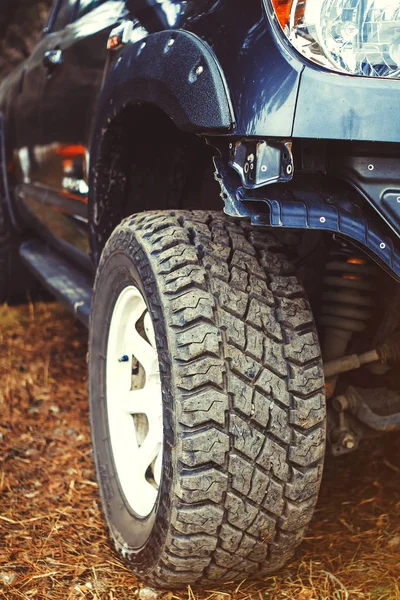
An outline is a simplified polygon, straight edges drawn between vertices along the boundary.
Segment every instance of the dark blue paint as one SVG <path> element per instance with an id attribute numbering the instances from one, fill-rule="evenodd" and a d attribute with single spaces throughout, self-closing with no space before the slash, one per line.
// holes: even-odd
<path id="1" fill-rule="evenodd" d="M 292 137 L 391 142 L 398 142 L 400 138 L 400 81 L 342 75 L 327 72 L 311 67 L 306 67 L 301 77 Z"/>
<path id="2" fill-rule="evenodd" d="M 303 64 L 293 59 L 274 34 L 270 23 L 265 14 L 261 2 L 248 2 L 245 6 L 241 0 L 234 0 L 203 3 L 209 5 L 209 11 L 198 12 L 197 1 L 188 2 L 187 17 L 182 24 L 204 38 L 214 50 L 228 83 L 236 118 L 236 134 L 242 135 L 290 137 L 292 130 L 298 87 Z"/>
<path id="3" fill-rule="evenodd" d="M 209 136 L 277 138 L 374 141 L 399 143 L 400 137 L 400 81 L 354 77 L 331 73 L 308 62 L 290 46 L 276 22 L 271 8 L 266 8 L 260 0 L 146 0 L 107 0 L 97 8 L 59 31 L 47 31 L 30 57 L 7 78 L 0 87 L 0 112 L 4 117 L 7 160 L 17 160 L 14 184 L 25 182 L 50 188 L 49 198 L 58 194 L 65 199 L 62 212 L 54 203 L 53 217 L 65 218 L 65 225 L 71 227 L 71 219 L 82 231 L 82 222 L 78 219 L 87 195 L 89 149 L 92 174 L 101 142 L 101 132 L 107 128 L 108 121 L 126 104 L 138 102 L 155 104 L 171 117 L 179 128 Z M 383 262 L 397 273 L 398 263 L 393 245 L 378 240 L 380 236 L 361 212 L 356 216 L 341 205 L 325 206 L 324 222 L 318 221 L 321 205 L 305 197 L 289 204 L 271 187 L 267 204 L 271 212 L 262 209 L 259 197 L 247 201 L 226 199 L 227 211 L 233 214 L 250 214 L 254 223 L 270 222 L 273 226 L 317 228 L 341 233 L 372 249 Z M 388 175 L 383 168 L 382 181 L 372 184 L 358 172 L 354 177 L 345 174 L 345 164 L 335 174 L 348 180 L 378 211 L 375 216 L 389 232 L 387 224 L 398 234 L 399 212 L 391 195 L 400 190 L 399 177 L 390 175 L 390 187 L 385 179 Z M 131 21 L 137 37 L 120 50 L 106 52 L 107 38 L 114 27 Z M 72 174 L 68 175 L 63 147 L 75 146 L 83 149 L 68 168 Z M 45 52 L 62 49 L 62 62 L 50 69 L 46 65 Z M 81 183 L 82 192 L 75 193 L 65 188 L 70 178 Z M 204 66 L 204 74 L 196 79 L 196 66 Z M 177 39 L 170 52 L 166 43 L 171 38 Z M 145 43 L 141 57 L 139 49 Z"/>

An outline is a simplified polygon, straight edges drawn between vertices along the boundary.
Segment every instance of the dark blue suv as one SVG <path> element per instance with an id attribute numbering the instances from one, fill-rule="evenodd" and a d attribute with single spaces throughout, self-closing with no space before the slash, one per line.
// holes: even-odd
<path id="1" fill-rule="evenodd" d="M 31 55 L 0 86 L 0 301 L 18 301 L 35 292 L 38 281 L 89 327 L 89 390 L 94 453 L 103 508 L 115 549 L 135 571 L 161 587 L 268 574 L 285 565 L 304 536 L 317 499 L 326 449 L 338 456 L 355 450 L 365 438 L 400 429 L 400 382 L 396 366 L 400 361 L 400 245 L 400 5 L 395 0 L 150 0 L 56 0 L 42 37 Z"/>

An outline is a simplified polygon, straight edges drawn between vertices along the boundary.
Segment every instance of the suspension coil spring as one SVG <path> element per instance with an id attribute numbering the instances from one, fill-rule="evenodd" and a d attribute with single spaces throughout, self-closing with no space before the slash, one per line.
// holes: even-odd
<path id="1" fill-rule="evenodd" d="M 372 314 L 371 310 L 374 305 L 375 282 L 374 280 L 375 268 L 370 264 L 365 256 L 354 252 L 353 248 L 340 247 L 334 249 L 325 268 L 326 272 L 323 281 L 322 303 L 320 319 L 320 323 L 325 329 L 325 338 L 323 344 L 324 360 L 330 360 L 343 356 L 353 333 L 365 331 L 366 325 Z"/>
<path id="2" fill-rule="evenodd" d="M 400 364 L 400 339 L 394 338 L 379 346 L 378 346 L 377 350 L 380 357 L 380 360 L 384 363 L 396 364 Z"/>

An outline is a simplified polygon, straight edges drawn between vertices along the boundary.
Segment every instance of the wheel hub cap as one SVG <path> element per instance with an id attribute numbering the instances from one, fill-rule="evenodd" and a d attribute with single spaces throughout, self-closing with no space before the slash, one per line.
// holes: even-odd
<path id="1" fill-rule="evenodd" d="M 153 325 L 145 301 L 139 289 L 134 286 L 128 286 L 121 293 L 115 305 L 110 325 L 107 351 L 106 376 L 107 409 L 110 439 L 115 466 L 123 493 L 132 510 L 142 517 L 148 516 L 154 507 L 157 498 L 161 475 L 163 432 L 161 381 Z"/>

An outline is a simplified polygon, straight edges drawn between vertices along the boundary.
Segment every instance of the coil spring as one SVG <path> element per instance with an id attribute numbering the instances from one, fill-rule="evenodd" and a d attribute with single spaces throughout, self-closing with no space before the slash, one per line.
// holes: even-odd
<path id="1" fill-rule="evenodd" d="M 396 338 L 395 338 L 385 343 L 378 346 L 377 350 L 380 357 L 381 361 L 385 363 L 396 364 L 400 364 L 400 341 Z"/>
<path id="2" fill-rule="evenodd" d="M 320 322 L 323 326 L 354 333 L 364 331 L 367 322 L 371 316 L 371 308 L 374 304 L 375 283 L 374 278 L 375 268 L 368 263 L 368 259 L 364 256 L 358 255 L 345 248 L 342 248 L 333 252 L 325 267 L 326 273 L 323 279 L 322 305 Z"/>

